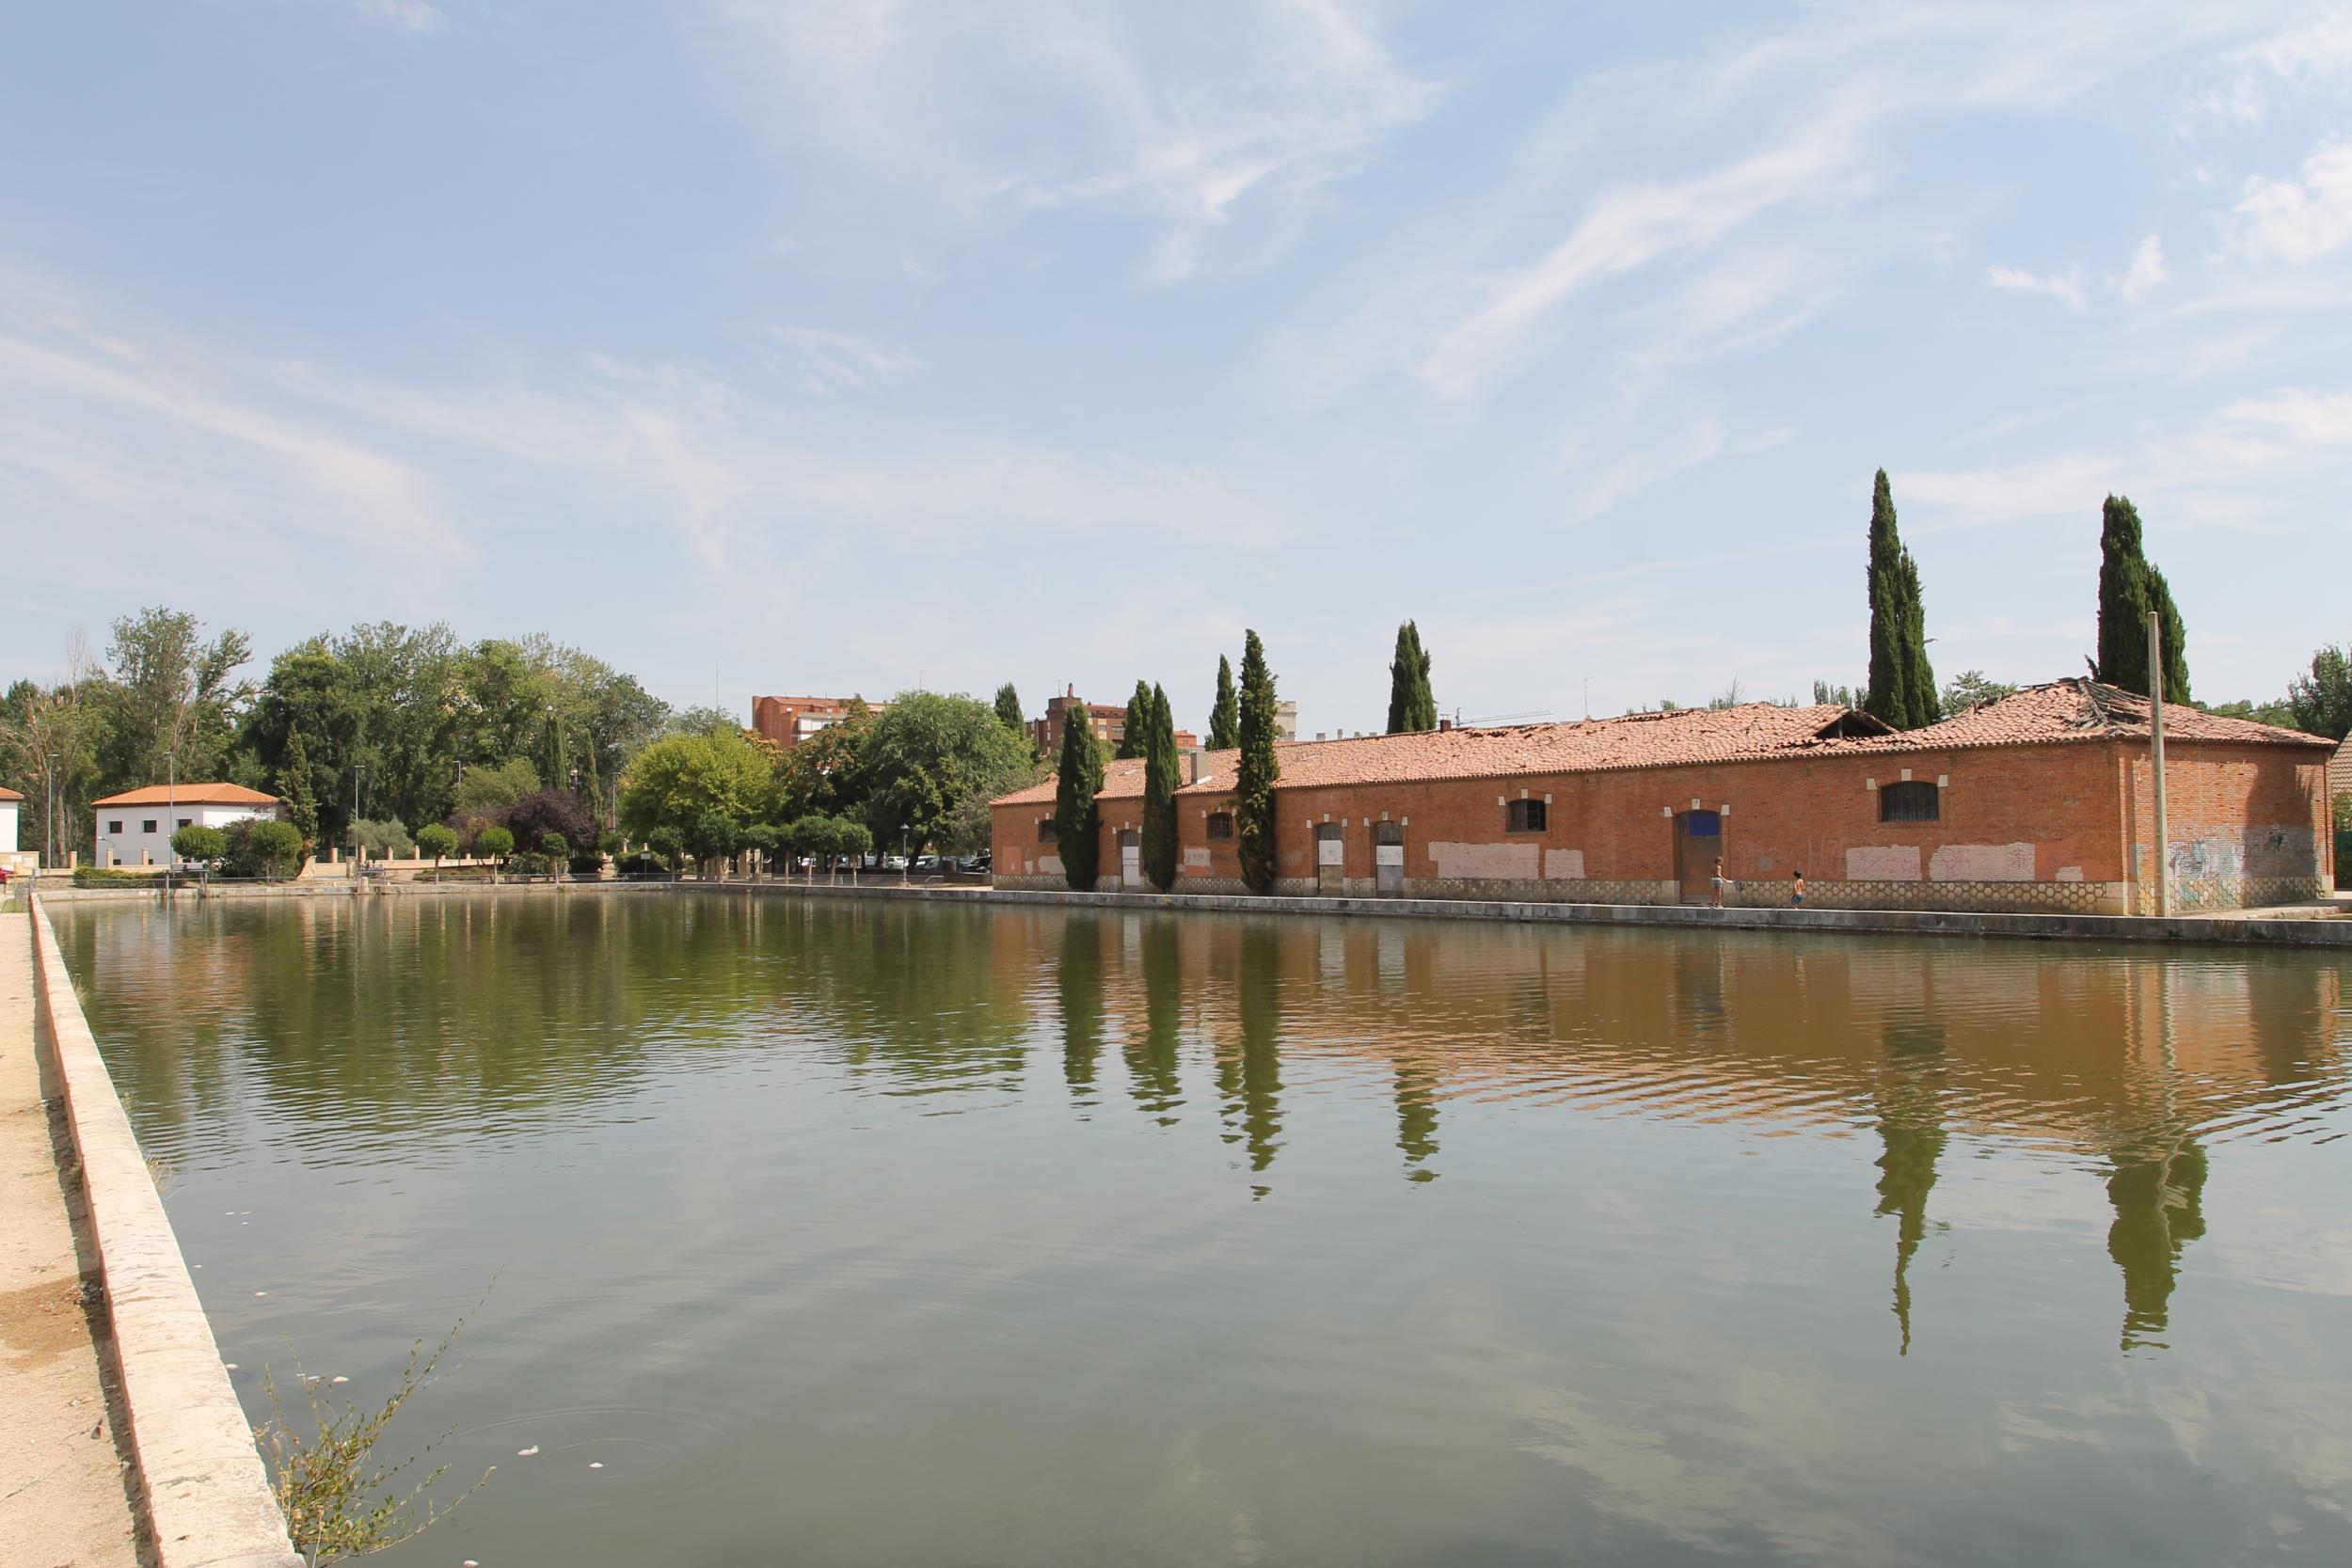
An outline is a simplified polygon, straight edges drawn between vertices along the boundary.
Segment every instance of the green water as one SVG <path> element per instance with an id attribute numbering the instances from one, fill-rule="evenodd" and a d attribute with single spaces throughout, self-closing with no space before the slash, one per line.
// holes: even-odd
<path id="1" fill-rule="evenodd" d="M 66 911 L 59 932 L 141 1139 L 171 1169 L 170 1207 L 241 1396 L 259 1417 L 261 1368 L 288 1354 L 380 1399 L 413 1338 L 441 1331 L 498 1279 L 455 1371 L 417 1398 L 405 1431 L 490 1482 L 453 1517 L 384 1564 L 1883 1563 L 2191 1564 L 2352 1560 L 2352 1185 L 2345 964 L 2314 955 L 1531 928 L 1492 925 L 797 903 L 692 892 L 256 902 Z"/>

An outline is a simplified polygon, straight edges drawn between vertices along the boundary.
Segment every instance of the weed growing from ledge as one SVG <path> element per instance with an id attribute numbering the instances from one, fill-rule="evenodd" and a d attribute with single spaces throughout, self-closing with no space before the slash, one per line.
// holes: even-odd
<path id="1" fill-rule="evenodd" d="M 448 1472 L 440 1464 L 410 1486 L 399 1481 L 452 1433 L 446 1430 L 416 1454 L 388 1465 L 374 1451 L 385 1429 L 413 1395 L 430 1380 L 479 1307 L 479 1303 L 427 1354 L 423 1339 L 416 1341 L 397 1387 L 380 1409 L 369 1410 L 324 1391 L 329 1385 L 306 1374 L 297 1357 L 294 1369 L 317 1433 L 308 1438 L 288 1420 L 273 1373 L 265 1371 L 263 1383 L 273 1414 L 256 1433 L 274 1473 L 273 1489 L 288 1523 L 292 1541 L 312 1565 L 378 1551 L 417 1537 L 481 1488 L 496 1466 L 488 1466 L 470 1487 L 444 1505 L 420 1499 Z"/>

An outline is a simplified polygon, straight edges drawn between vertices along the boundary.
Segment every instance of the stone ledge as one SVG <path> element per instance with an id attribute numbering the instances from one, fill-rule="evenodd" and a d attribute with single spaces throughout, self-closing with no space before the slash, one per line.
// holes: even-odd
<path id="1" fill-rule="evenodd" d="M 72 986 L 40 895 L 32 916 L 38 1003 L 49 1025 L 107 1299 L 133 1449 L 158 1568 L 301 1568 L 244 1412 L 236 1397 L 164 1207 Z"/>
<path id="2" fill-rule="evenodd" d="M 732 884 L 678 884 L 713 890 L 822 897 L 921 899 L 1134 910 L 1185 910 L 1255 913 L 1486 920 L 1574 925 L 2005 938 L 2051 941 L 2161 942 L 2352 949 L 2352 920 L 2181 915 L 2166 918 L 2151 916 L 1805 908 L 1799 909 L 1646 905 L 1603 905 L 1496 900 L 1092 892 L 1026 888 L 835 887 L 779 882 Z"/>

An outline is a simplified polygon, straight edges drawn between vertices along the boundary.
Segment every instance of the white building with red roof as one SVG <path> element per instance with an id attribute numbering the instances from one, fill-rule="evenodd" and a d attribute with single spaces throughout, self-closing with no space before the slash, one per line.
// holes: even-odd
<path id="1" fill-rule="evenodd" d="M 91 802 L 95 819 L 95 863 L 103 867 L 167 866 L 174 861 L 170 839 L 178 829 L 191 825 L 223 828 L 235 821 L 278 816 L 278 798 L 229 783 L 183 783 L 132 789 Z"/>

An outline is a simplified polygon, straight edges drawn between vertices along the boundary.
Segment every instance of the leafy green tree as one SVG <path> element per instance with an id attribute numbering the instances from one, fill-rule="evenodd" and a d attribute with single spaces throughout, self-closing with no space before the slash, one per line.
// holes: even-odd
<path id="1" fill-rule="evenodd" d="M 999 721 L 1009 730 L 1026 738 L 1026 723 L 1020 699 L 1014 685 L 1009 681 L 998 688 L 994 697 L 994 708 Z"/>
<path id="2" fill-rule="evenodd" d="M 854 861 L 870 854 L 875 847 L 874 835 L 865 823 L 853 819 L 835 818 L 833 824 L 833 842 L 835 853 Z"/>
<path id="3" fill-rule="evenodd" d="M 469 766 L 454 786 L 453 797 L 455 811 L 472 814 L 492 813 L 513 806 L 518 800 L 540 791 L 544 787 L 535 765 L 528 758 L 517 756 L 500 763 L 485 763 Z"/>
<path id="4" fill-rule="evenodd" d="M 496 863 L 502 862 L 514 853 L 516 846 L 513 833 L 503 826 L 492 825 L 483 829 L 476 837 L 474 847 L 476 853 Z"/>
<path id="5" fill-rule="evenodd" d="M 197 616 L 154 606 L 115 621 L 107 657 L 111 676 L 101 704 L 105 721 L 99 748 L 100 783 L 106 791 L 162 783 L 174 774 L 184 782 L 223 777 L 239 714 L 252 690 L 234 676 L 250 657 L 250 641 L 244 632 L 229 629 L 207 641 Z"/>
<path id="6" fill-rule="evenodd" d="M 72 846 L 91 841 L 92 826 L 87 803 L 96 795 L 97 755 L 103 715 L 94 698 L 104 679 L 77 654 L 70 654 L 68 678 L 47 689 L 26 679 L 12 683 L 0 705 L 0 782 L 24 795 L 20 838 L 28 848 L 38 844 L 52 863 L 60 864 Z"/>
<path id="7" fill-rule="evenodd" d="M 170 842 L 175 857 L 183 862 L 208 863 L 221 860 L 228 851 L 228 836 L 219 829 L 194 823 L 174 831 Z"/>
<path id="8" fill-rule="evenodd" d="M 669 868 L 675 868 L 685 856 L 687 841 L 684 831 L 671 824 L 661 823 L 644 835 L 644 842 Z"/>
<path id="9" fill-rule="evenodd" d="M 1414 733 L 1436 729 L 1437 710 L 1430 680 L 1431 660 L 1419 637 L 1417 624 L 1409 620 L 1399 627 L 1391 670 L 1391 685 L 1387 729 L 1389 734 Z"/>
<path id="10" fill-rule="evenodd" d="M 287 820 L 294 825 L 309 844 L 322 843 L 315 775 L 302 732 L 297 729 L 291 733 L 278 771 L 277 789 Z"/>
<path id="11" fill-rule="evenodd" d="M 1935 682 L 1926 650 L 1923 600 L 1916 563 L 1900 540 L 1888 477 L 1883 468 L 1876 473 L 1868 537 L 1867 590 L 1870 611 L 1868 688 L 1863 709 L 1897 729 L 1913 729 L 1935 722 L 1942 716 Z"/>
<path id="12" fill-rule="evenodd" d="M 739 848 L 741 829 L 736 818 L 722 810 L 706 810 L 698 816 L 687 830 L 687 848 L 699 861 L 704 876 L 723 870 L 723 862 Z"/>
<path id="13" fill-rule="evenodd" d="M 420 852 L 430 857 L 434 862 L 437 879 L 442 859 L 455 852 L 457 846 L 456 835 L 451 829 L 439 822 L 426 823 L 418 829 L 414 836 Z"/>
<path id="14" fill-rule="evenodd" d="M 778 815 L 794 819 L 812 815 L 826 817 L 862 815 L 867 795 L 863 762 L 865 749 L 873 733 L 876 716 L 864 701 L 852 698 L 838 720 L 776 755 L 772 763 Z"/>
<path id="15" fill-rule="evenodd" d="M 1858 707 L 1857 693 L 1853 688 L 1817 679 L 1812 682 L 1812 700 L 1815 705 L 1826 705 L 1833 704 L 1849 708 Z"/>
<path id="16" fill-rule="evenodd" d="M 289 877 L 298 868 L 305 849 L 301 835 L 292 824 L 278 819 L 261 818 L 234 821 L 224 830 L 229 844 L 223 858 L 223 868 L 229 875 L 273 878 Z"/>
<path id="17" fill-rule="evenodd" d="M 351 835 L 354 846 L 366 854 L 381 858 L 404 858 L 415 847 L 404 824 L 394 820 L 373 820 L 362 818 L 353 823 Z"/>
<path id="18" fill-rule="evenodd" d="M 741 847 L 757 857 L 756 869 L 771 863 L 780 842 L 778 829 L 767 823 L 755 823 L 744 827 L 740 836 Z"/>
<path id="19" fill-rule="evenodd" d="M 1099 869 L 1100 822 L 1097 799 L 1105 772 L 1100 747 L 1086 723 L 1073 721 L 1065 724 L 1057 768 L 1055 817 L 1057 845 L 1069 886 L 1077 891 L 1091 891 Z"/>
<path id="20" fill-rule="evenodd" d="M 1236 847 L 1244 881 L 1250 890 L 1263 894 L 1272 891 L 1278 873 L 1274 786 L 1280 773 L 1276 743 L 1278 719 L 1276 687 L 1259 635 L 1253 629 L 1247 631 L 1239 699 L 1239 756 L 1236 763 L 1235 815 Z"/>
<path id="21" fill-rule="evenodd" d="M 1951 717 L 1978 705 L 2012 695 L 2019 689 L 2015 685 L 1991 679 L 1980 671 L 1964 671 L 1947 685 L 1942 696 L 1942 711 L 1945 717 Z"/>
<path id="22" fill-rule="evenodd" d="M 547 860 L 549 875 L 561 878 L 567 864 L 571 850 L 569 843 L 562 834 L 550 832 L 542 836 L 538 843 L 538 852 Z"/>
<path id="23" fill-rule="evenodd" d="M 2151 685 L 2147 660 L 2147 616 L 2152 610 L 2158 614 L 2163 645 L 2165 701 L 2183 704 L 2191 702 L 2183 624 L 2163 575 L 2145 559 L 2142 524 L 2135 506 L 2124 497 L 2109 495 L 2103 504 L 2096 673 L 2100 681 L 2146 695 Z"/>
<path id="24" fill-rule="evenodd" d="M 2287 699 L 2293 725 L 2308 733 L 2340 740 L 2352 731 L 2352 657 L 2344 646 L 2325 646 L 2313 653 L 2309 677 L 2298 676 L 2290 683 Z"/>
<path id="25" fill-rule="evenodd" d="M 1239 707 L 1230 659 L 1220 656 L 1209 731 L 1204 743 L 1208 750 L 1230 750 L 1240 744 Z"/>
<path id="26" fill-rule="evenodd" d="M 865 793 L 864 818 L 880 843 L 895 844 L 903 829 L 914 847 L 932 846 L 944 852 L 964 852 L 988 843 L 989 801 L 1033 782 L 1036 762 L 1025 739 L 1006 729 L 990 705 L 968 696 L 903 691 L 877 717 L 860 753 L 860 772 Z"/>
<path id="27" fill-rule="evenodd" d="M 2259 703 L 2247 699 L 2213 704 L 2200 702 L 2194 705 L 2206 712 L 2281 728 L 2299 729 L 2292 703 L 2282 697 Z"/>
<path id="28" fill-rule="evenodd" d="M 1142 808 L 1141 858 L 1146 876 L 1163 892 L 1170 891 L 1176 881 L 1178 856 L 1178 824 L 1176 800 L 1179 764 L 1171 709 L 1164 689 L 1155 685 L 1152 692 L 1152 713 L 1147 736 L 1145 789 Z"/>
<path id="29" fill-rule="evenodd" d="M 1146 755 L 1153 711 L 1152 689 L 1148 683 L 1139 679 L 1125 711 L 1120 741 L 1114 754 L 1117 759 L 1139 758 Z"/>
<path id="30" fill-rule="evenodd" d="M 620 827 L 631 836 L 650 843 L 654 830 L 665 826 L 690 836 L 700 818 L 712 813 L 739 822 L 767 817 L 775 793 L 769 757 L 736 727 L 697 734 L 667 736 L 645 747 L 632 762 L 619 805 Z"/>

